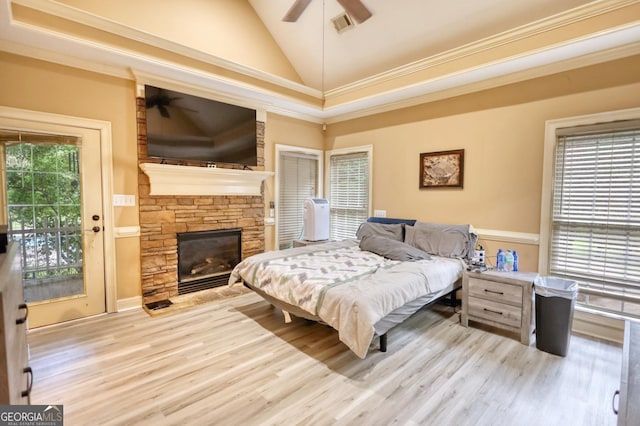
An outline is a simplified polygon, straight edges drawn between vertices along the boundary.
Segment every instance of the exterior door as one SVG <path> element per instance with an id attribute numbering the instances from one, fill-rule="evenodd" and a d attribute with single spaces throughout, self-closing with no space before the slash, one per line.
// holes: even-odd
<path id="1" fill-rule="evenodd" d="M 93 315 L 105 312 L 105 281 L 103 215 L 101 176 L 100 133 L 96 130 L 45 124 L 29 128 L 2 129 L 5 186 L 7 205 L 6 210 L 9 238 L 20 242 L 23 266 L 23 280 L 26 301 L 29 307 L 29 327 L 33 328 Z"/>

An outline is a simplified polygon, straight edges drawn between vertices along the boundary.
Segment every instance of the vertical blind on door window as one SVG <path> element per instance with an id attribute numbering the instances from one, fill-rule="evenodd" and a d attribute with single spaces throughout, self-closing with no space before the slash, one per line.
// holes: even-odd
<path id="1" fill-rule="evenodd" d="M 577 280 L 582 288 L 614 293 L 618 300 L 632 299 L 640 294 L 640 127 L 635 127 L 585 133 L 567 134 L 559 133 L 557 138 L 553 201 L 551 246 L 549 263 L 551 274 Z M 616 309 L 625 310 L 623 303 Z"/>
<path id="2" fill-rule="evenodd" d="M 331 229 L 330 238 L 338 240 L 349 238 L 354 238 L 357 230 L 361 223 L 367 220 L 369 212 L 369 160 L 367 151 L 347 154 L 334 155 L 330 156 L 330 211 Z"/>
<path id="3" fill-rule="evenodd" d="M 278 243 L 280 249 L 292 247 L 293 240 L 300 238 L 303 225 L 303 205 L 306 198 L 317 197 L 317 180 L 318 160 L 316 156 L 293 152 L 284 152 L 280 153 L 279 188 L 278 227 Z"/>

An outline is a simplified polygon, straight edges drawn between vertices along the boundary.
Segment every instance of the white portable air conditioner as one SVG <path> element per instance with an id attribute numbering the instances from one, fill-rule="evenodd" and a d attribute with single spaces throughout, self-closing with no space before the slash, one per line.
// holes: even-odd
<path id="1" fill-rule="evenodd" d="M 328 200 L 321 198 L 309 198 L 304 201 L 303 230 L 303 240 L 310 241 L 319 241 L 328 240 L 329 238 L 330 212 Z"/>

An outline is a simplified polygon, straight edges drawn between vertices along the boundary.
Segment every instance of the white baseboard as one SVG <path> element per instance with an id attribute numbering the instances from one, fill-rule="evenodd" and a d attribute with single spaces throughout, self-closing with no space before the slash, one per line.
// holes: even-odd
<path id="1" fill-rule="evenodd" d="M 142 307 L 142 296 L 135 296 L 130 298 L 120 299 L 117 300 L 117 312 L 121 312 L 126 310 L 140 308 Z"/>
<path id="2" fill-rule="evenodd" d="M 581 334 L 617 343 L 622 343 L 624 338 L 624 320 L 613 318 L 606 316 L 580 310 L 577 309 L 574 313 L 572 331 Z"/>

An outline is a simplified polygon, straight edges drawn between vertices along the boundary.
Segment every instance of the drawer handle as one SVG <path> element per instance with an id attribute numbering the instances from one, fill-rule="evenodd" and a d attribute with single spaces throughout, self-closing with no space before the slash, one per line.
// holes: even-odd
<path id="1" fill-rule="evenodd" d="M 32 368 L 30 366 L 23 368 L 23 373 L 29 375 L 27 390 L 21 392 L 21 396 L 30 398 L 33 382 L 33 373 Z"/>
<path id="2" fill-rule="evenodd" d="M 618 415 L 618 409 L 616 409 L 616 403 L 615 405 L 616 398 L 617 396 L 619 401 L 620 390 L 616 390 L 613 395 L 612 402 L 612 409 L 615 415 Z"/>
<path id="3" fill-rule="evenodd" d="M 25 309 L 25 314 L 23 318 L 20 318 L 16 319 L 16 324 L 18 325 L 22 324 L 26 322 L 28 317 L 28 307 L 26 303 L 21 303 L 18 307 L 19 310 Z"/>
<path id="4" fill-rule="evenodd" d="M 501 295 L 504 295 L 504 292 L 488 290 L 489 289 L 484 289 L 485 292 Z"/>
<path id="5" fill-rule="evenodd" d="M 501 315 L 503 315 L 503 313 L 499 311 L 496 311 L 485 308 L 483 308 L 484 310 L 485 311 L 496 314 Z"/>

